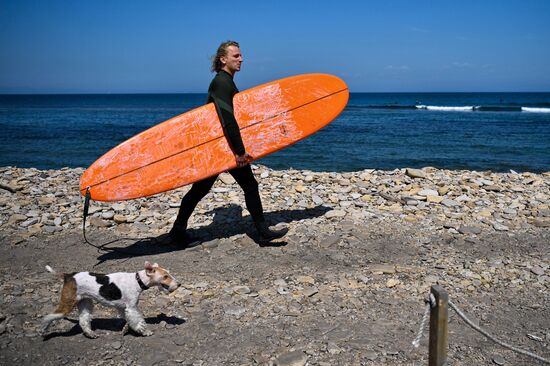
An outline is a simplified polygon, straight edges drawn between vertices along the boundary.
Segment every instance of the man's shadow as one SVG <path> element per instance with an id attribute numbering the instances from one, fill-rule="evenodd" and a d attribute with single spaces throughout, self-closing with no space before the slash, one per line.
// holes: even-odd
<path id="1" fill-rule="evenodd" d="M 108 252 L 98 256 L 99 263 L 111 260 L 122 259 L 143 256 L 149 256 L 187 249 L 199 245 L 204 242 L 225 238 L 240 234 L 245 234 L 261 246 L 285 246 L 285 242 L 275 242 L 271 243 L 262 240 L 255 231 L 254 226 L 250 217 L 242 218 L 242 207 L 235 204 L 230 204 L 223 207 L 215 208 L 204 215 L 213 215 L 213 221 L 209 225 L 196 228 L 187 229 L 190 235 L 199 239 L 199 241 L 186 247 L 175 244 L 165 245 L 160 245 L 161 239 L 168 234 L 164 234 L 156 238 L 149 238 L 140 240 L 126 247 L 118 247 L 114 249 L 107 248 Z M 288 210 L 282 210 L 270 212 L 264 214 L 266 221 L 271 225 L 275 225 L 279 223 L 287 223 L 321 216 L 332 209 L 322 205 L 311 208 Z"/>
<path id="2" fill-rule="evenodd" d="M 92 320 L 91 325 L 92 329 L 97 330 L 105 330 L 115 332 L 121 332 L 126 322 L 124 319 L 118 318 L 96 318 Z M 66 331 L 56 331 L 46 334 L 43 338 L 43 342 L 53 338 L 62 337 L 70 337 L 82 333 L 82 330 L 77 319 L 63 318 L 74 324 L 72 328 Z M 173 316 L 168 316 L 163 313 L 161 313 L 155 317 L 149 317 L 144 319 L 147 324 L 158 324 L 163 321 L 171 325 L 177 326 L 185 323 L 184 319 Z M 136 336 L 139 335 L 131 330 L 127 333 Z"/>

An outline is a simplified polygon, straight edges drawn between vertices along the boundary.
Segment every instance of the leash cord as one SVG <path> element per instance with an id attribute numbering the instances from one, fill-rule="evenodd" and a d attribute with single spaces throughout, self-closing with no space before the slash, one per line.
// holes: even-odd
<path id="1" fill-rule="evenodd" d="M 86 191 L 85 198 L 83 213 L 83 236 L 85 243 L 95 248 L 99 251 L 115 252 L 123 254 L 128 254 L 133 255 L 137 254 L 127 251 L 126 251 L 121 248 L 110 248 L 105 246 L 116 242 L 122 240 L 143 240 L 143 238 L 118 238 L 100 245 L 96 245 L 88 240 L 86 234 L 86 219 L 89 213 L 89 209 L 91 197 L 88 186 Z"/>

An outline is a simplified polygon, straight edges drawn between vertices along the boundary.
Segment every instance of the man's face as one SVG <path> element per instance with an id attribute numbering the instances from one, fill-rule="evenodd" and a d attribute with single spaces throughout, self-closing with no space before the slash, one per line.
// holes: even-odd
<path id="1" fill-rule="evenodd" d="M 233 75 L 235 73 L 240 70 L 243 59 L 239 47 L 233 46 L 229 46 L 227 49 L 227 54 L 221 57 L 220 60 L 224 66 L 223 69 Z"/>

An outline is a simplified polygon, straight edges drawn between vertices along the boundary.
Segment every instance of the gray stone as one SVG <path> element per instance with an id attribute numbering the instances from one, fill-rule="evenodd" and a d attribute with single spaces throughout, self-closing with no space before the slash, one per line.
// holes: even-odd
<path id="1" fill-rule="evenodd" d="M 506 362 L 504 358 L 499 355 L 495 355 L 494 357 L 493 355 L 492 361 L 496 364 L 501 366 L 506 364 Z"/>
<path id="2" fill-rule="evenodd" d="M 396 270 L 394 265 L 386 264 L 377 264 L 369 266 L 369 269 L 372 273 L 377 274 L 377 273 L 382 274 L 393 274 L 397 271 Z"/>
<path id="3" fill-rule="evenodd" d="M 220 174 L 219 178 L 223 183 L 227 185 L 231 185 L 237 182 L 235 180 L 230 174 L 226 173 L 221 173 L 223 174 Z"/>
<path id="4" fill-rule="evenodd" d="M 455 207 L 460 205 L 460 203 L 454 200 L 450 199 L 443 199 L 441 202 L 441 204 L 447 207 Z"/>
<path id="5" fill-rule="evenodd" d="M 226 308 L 225 309 L 225 314 L 228 315 L 236 317 L 238 319 L 242 317 L 246 311 L 247 310 L 243 307 L 237 306 L 230 306 Z"/>
<path id="6" fill-rule="evenodd" d="M 346 214 L 346 212 L 342 210 L 330 210 L 332 211 L 328 211 L 325 215 L 325 217 L 331 219 L 329 218 L 333 218 L 344 217 Z"/>
<path id="7" fill-rule="evenodd" d="M 477 235 L 481 233 L 482 231 L 480 227 L 474 226 L 461 226 L 458 228 L 458 232 L 462 234 L 470 234 Z"/>
<path id="8" fill-rule="evenodd" d="M 439 192 L 437 190 L 427 189 L 423 189 L 417 193 L 417 195 L 422 197 L 431 196 L 439 196 Z"/>
<path id="9" fill-rule="evenodd" d="M 234 286 L 233 289 L 234 292 L 238 294 L 244 295 L 245 294 L 250 294 L 251 292 L 250 288 L 247 286 Z"/>
<path id="10" fill-rule="evenodd" d="M 40 222 L 40 219 L 36 217 L 34 217 L 19 224 L 20 226 L 25 228 Z"/>
<path id="11" fill-rule="evenodd" d="M 532 221 L 532 225 L 533 225 L 537 227 L 550 227 L 550 219 L 547 219 L 537 218 Z"/>
<path id="12" fill-rule="evenodd" d="M 89 222 L 91 226 L 100 227 L 108 227 L 112 226 L 112 223 L 113 222 L 104 220 L 101 218 L 93 216 L 94 217 L 89 218 Z"/>
<path id="13" fill-rule="evenodd" d="M 536 267 L 531 268 L 531 272 L 537 275 L 537 276 L 541 276 L 545 274 L 545 270 L 542 268 L 538 266 L 534 266 Z"/>
<path id="14" fill-rule="evenodd" d="M 320 205 L 324 203 L 324 202 L 319 196 L 314 194 L 313 196 L 312 194 L 312 200 L 315 205 Z"/>
<path id="15" fill-rule="evenodd" d="M 102 213 L 101 217 L 106 220 L 110 220 L 114 218 L 115 214 L 113 211 L 109 211 Z"/>
<path id="16" fill-rule="evenodd" d="M 112 209 L 115 211 L 122 211 L 126 209 L 126 205 L 123 203 L 116 203 L 112 205 Z"/>
<path id="17" fill-rule="evenodd" d="M 302 366 L 306 365 L 307 361 L 307 355 L 301 350 L 297 350 L 292 352 L 286 353 L 280 356 L 274 361 L 274 365 L 279 366 Z"/>
<path id="18" fill-rule="evenodd" d="M 427 178 L 427 176 L 425 172 L 419 169 L 407 168 L 405 172 L 406 175 L 413 178 L 419 178 L 423 179 Z"/>
<path id="19" fill-rule="evenodd" d="M 509 227 L 500 223 L 496 222 L 494 223 L 493 224 L 493 228 L 498 231 L 509 231 Z"/>

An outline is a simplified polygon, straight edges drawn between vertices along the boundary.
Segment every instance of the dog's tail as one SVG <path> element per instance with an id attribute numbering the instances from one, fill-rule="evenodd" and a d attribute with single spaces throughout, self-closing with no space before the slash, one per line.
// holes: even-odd
<path id="1" fill-rule="evenodd" d="M 57 277 L 63 279 L 65 274 L 57 272 L 48 265 L 46 265 L 45 268 L 47 271 L 51 273 Z"/>

